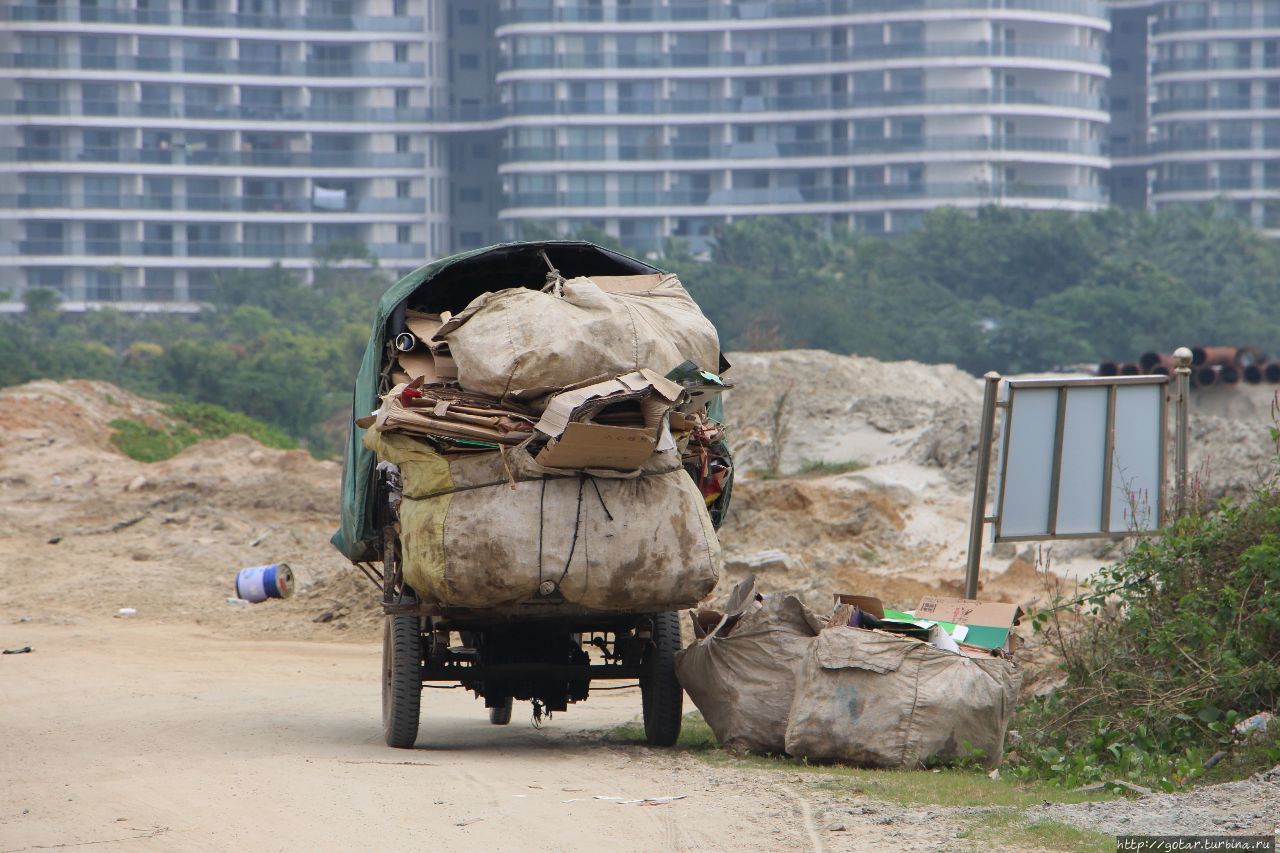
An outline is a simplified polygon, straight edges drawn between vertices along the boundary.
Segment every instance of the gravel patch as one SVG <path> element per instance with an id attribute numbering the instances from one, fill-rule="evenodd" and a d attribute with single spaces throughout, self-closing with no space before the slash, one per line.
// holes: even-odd
<path id="1" fill-rule="evenodd" d="M 1280 765 L 1247 780 L 1209 786 L 1182 793 L 1146 795 L 1135 799 L 1073 804 L 1047 804 L 1028 811 L 1029 816 L 1049 818 L 1078 827 L 1115 835 L 1270 835 L 1280 832 Z"/>

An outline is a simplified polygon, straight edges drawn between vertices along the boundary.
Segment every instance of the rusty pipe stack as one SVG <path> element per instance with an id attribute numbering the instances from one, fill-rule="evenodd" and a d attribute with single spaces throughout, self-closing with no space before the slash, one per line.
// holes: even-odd
<path id="1" fill-rule="evenodd" d="M 1191 379 L 1193 386 L 1205 387 L 1213 385 L 1235 385 L 1243 381 L 1249 384 L 1271 383 L 1280 385 L 1280 360 L 1267 361 L 1266 357 L 1257 347 L 1201 346 L 1192 349 L 1192 372 Z M 1100 364 L 1096 372 L 1098 376 L 1122 376 L 1146 374 L 1171 375 L 1174 368 L 1173 355 L 1150 351 L 1142 353 L 1137 362 L 1106 361 Z"/>

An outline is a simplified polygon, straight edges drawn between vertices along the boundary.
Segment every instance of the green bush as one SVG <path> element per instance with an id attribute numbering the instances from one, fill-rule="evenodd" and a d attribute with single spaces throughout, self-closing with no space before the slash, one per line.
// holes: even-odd
<path id="1" fill-rule="evenodd" d="M 166 460 L 199 441 L 199 435 L 187 427 L 179 425 L 166 429 L 159 429 L 140 422 L 126 419 L 117 419 L 108 423 L 115 431 L 111 437 L 112 443 L 126 455 L 138 461 L 150 463 Z"/>
<path id="2" fill-rule="evenodd" d="M 154 462 L 166 460 L 201 440 L 216 440 L 234 434 L 244 434 L 268 447 L 279 449 L 293 449 L 298 446 L 297 442 L 276 428 L 237 412 L 231 412 L 218 405 L 203 403 L 177 403 L 163 411 L 169 422 L 164 429 L 135 421 L 121 418 L 108 423 L 115 431 L 111 437 L 112 443 L 129 457 L 142 462 Z"/>
<path id="3" fill-rule="evenodd" d="M 190 427 L 204 439 L 219 439 L 234 434 L 244 434 L 270 448 L 283 449 L 294 449 L 298 447 L 298 442 L 277 428 L 241 413 L 230 411 L 216 404 L 204 403 L 176 403 L 165 410 L 166 415 Z"/>
<path id="4" fill-rule="evenodd" d="M 1058 646 L 1067 683 L 1047 698 L 1031 702 L 1021 710 L 1014 726 L 1020 737 L 1012 755 L 1017 771 L 1028 777 L 1054 778 L 1069 786 L 1123 777 L 1169 789 L 1201 775 L 1204 760 L 1215 751 L 1235 749 L 1241 738 L 1232 730 L 1238 721 L 1259 711 L 1275 711 L 1280 700 L 1280 492 L 1274 480 L 1240 505 L 1226 502 L 1210 511 L 1196 511 L 1175 522 L 1162 537 L 1141 540 L 1130 554 L 1092 579 L 1084 599 L 1038 614 L 1033 622 Z M 1259 761 L 1278 760 L 1265 750 L 1256 753 Z"/>

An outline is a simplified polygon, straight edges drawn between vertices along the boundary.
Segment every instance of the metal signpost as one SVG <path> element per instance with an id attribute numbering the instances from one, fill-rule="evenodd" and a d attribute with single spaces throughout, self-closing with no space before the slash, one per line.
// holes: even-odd
<path id="1" fill-rule="evenodd" d="M 995 543 L 1073 538 L 1119 538 L 1156 533 L 1165 521 L 1167 424 L 1169 403 L 1175 407 L 1175 454 L 1174 505 L 1177 516 L 1184 512 L 1187 477 L 1187 414 L 1191 351 L 1180 347 L 1174 354 L 1176 365 L 1172 392 L 1169 376 L 1120 376 L 1104 378 L 1005 380 L 996 373 L 987 373 L 974 489 L 965 590 L 966 598 L 976 598 L 985 525 L 993 524 Z M 987 502 L 997 410 L 1003 411 L 994 513 L 988 515 Z M 1002 384 L 1007 391 L 1005 400 L 999 399 Z"/>

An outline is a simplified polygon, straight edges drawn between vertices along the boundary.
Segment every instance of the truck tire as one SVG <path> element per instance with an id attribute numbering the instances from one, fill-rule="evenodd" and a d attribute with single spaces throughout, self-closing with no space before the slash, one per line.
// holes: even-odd
<path id="1" fill-rule="evenodd" d="M 513 704 L 513 697 L 507 696 L 502 705 L 488 709 L 490 723 L 494 725 L 505 725 L 509 724 L 512 716 Z"/>
<path id="2" fill-rule="evenodd" d="M 392 615 L 385 617 L 384 628 L 382 705 L 385 740 L 389 746 L 397 748 L 412 748 L 416 741 L 419 723 L 422 682 L 422 640 L 419 617 L 412 615 Z"/>
<path id="3" fill-rule="evenodd" d="M 653 620 L 652 644 L 646 654 L 645 669 L 640 681 L 642 697 L 644 729 L 647 743 L 653 746 L 669 747 L 676 743 L 681 727 L 683 704 L 683 691 L 676 677 L 675 656 L 681 645 L 679 615 L 675 611 L 657 614 Z"/>

